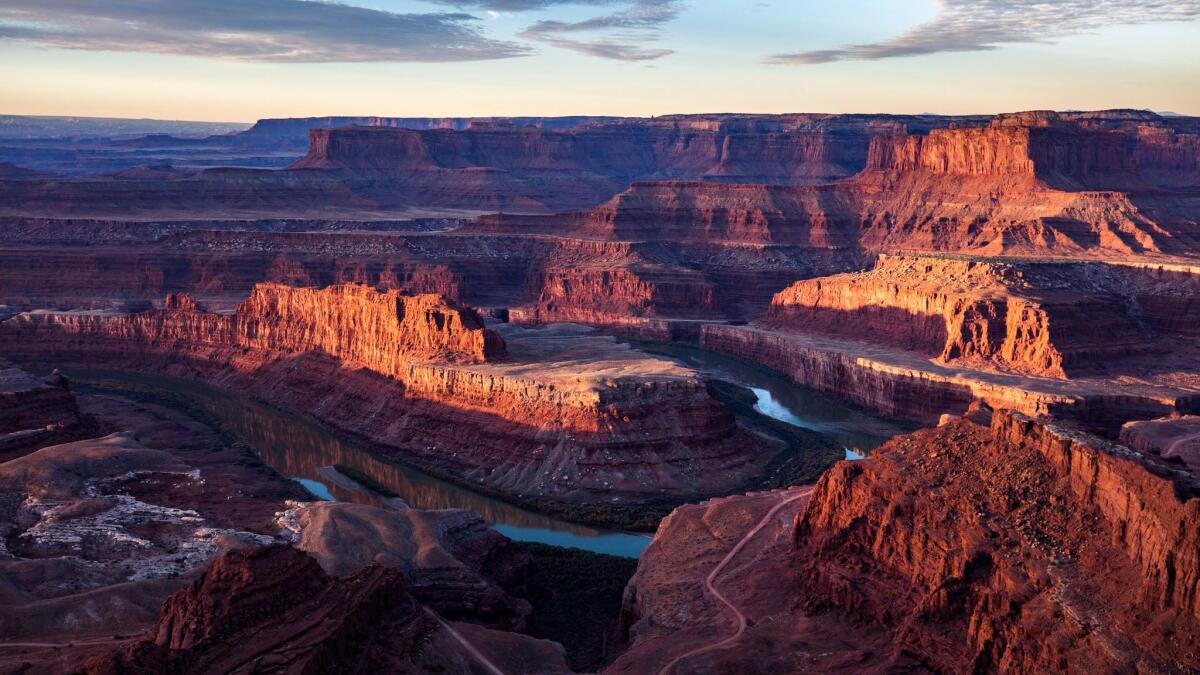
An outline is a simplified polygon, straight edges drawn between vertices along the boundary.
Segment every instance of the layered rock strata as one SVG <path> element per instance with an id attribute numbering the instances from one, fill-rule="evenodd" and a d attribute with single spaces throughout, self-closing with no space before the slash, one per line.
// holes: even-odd
<path id="1" fill-rule="evenodd" d="M 992 368 L 1045 377 L 1062 377 L 1119 371 L 1123 363 L 1138 355 L 1189 348 L 1184 329 L 1200 299 L 1199 278 L 1097 264 L 1032 263 L 944 258 L 881 256 L 873 270 L 800 281 L 774 296 L 766 323 L 782 329 L 861 339 L 934 357 L 940 362 Z"/>
<path id="2" fill-rule="evenodd" d="M 862 170 L 846 181 L 810 186 L 667 181 L 637 182 L 605 204 L 589 210 L 550 217 L 496 216 L 482 218 L 475 227 L 491 231 L 534 231 L 613 239 L 728 240 L 827 247 L 860 246 L 871 251 L 951 251 L 983 253 L 1082 255 L 1092 252 L 1151 254 L 1193 254 L 1200 246 L 1200 233 L 1194 215 L 1198 201 L 1192 150 L 1199 136 L 1191 126 L 1133 115 L 1038 113 L 997 116 L 988 122 L 874 135 Z"/>
<path id="3" fill-rule="evenodd" d="M 1199 573 L 1196 476 L 1160 459 L 1009 411 L 998 411 L 986 426 L 961 418 L 887 442 L 864 461 L 841 462 L 814 486 L 725 498 L 679 508 L 665 519 L 627 588 L 624 610 L 630 645 L 605 672 L 925 672 L 1191 672 L 1199 666 L 1200 605 L 1196 603 Z"/>
<path id="4" fill-rule="evenodd" d="M 163 606 L 157 625 L 145 637 L 81 665 L 80 672 L 98 674 L 133 672 L 209 673 L 269 669 L 285 672 L 410 672 L 474 673 L 484 666 L 461 640 L 462 633 L 426 611 L 408 594 L 399 570 L 373 564 L 340 579 L 326 574 L 312 557 L 288 546 L 235 550 L 220 558 L 191 586 L 172 595 Z M 481 645 L 483 657 L 514 673 L 569 673 L 560 646 L 518 635 L 462 626 Z"/>
<path id="5" fill-rule="evenodd" d="M 364 504 L 322 502 L 296 506 L 279 514 L 279 523 L 285 537 L 297 548 L 311 554 L 328 574 L 343 578 L 373 563 L 401 569 L 408 590 L 415 598 L 447 618 L 469 620 L 508 630 L 523 630 L 530 611 L 529 602 L 509 596 L 504 589 L 522 586 L 529 569 L 529 557 L 512 549 L 508 540 L 494 530 L 475 512 L 449 509 L 445 510 L 386 509 Z"/>
<path id="6" fill-rule="evenodd" d="M 65 378 L 56 373 L 46 378 L 36 377 L 14 366 L 10 362 L 0 359 L 0 462 L 9 459 L 21 452 L 50 444 L 55 440 L 64 441 L 80 431 L 81 422 L 79 408 Z"/>
<path id="7" fill-rule="evenodd" d="M 527 235 L 480 235 L 419 233 L 387 234 L 324 232 L 266 232 L 207 230 L 165 234 L 161 241 L 135 243 L 116 240 L 83 248 L 63 244 L 17 245 L 0 250 L 0 303 L 21 307 L 136 308 L 159 302 L 168 293 L 183 292 L 216 309 L 232 308 L 249 294 L 256 283 L 267 281 L 297 286 L 324 286 L 352 282 L 416 294 L 435 293 L 478 307 L 516 308 L 551 321 L 560 312 L 571 320 L 598 323 L 619 318 L 618 313 L 665 319 L 696 318 L 747 319 L 761 313 L 773 294 L 797 279 L 860 268 L 864 260 L 856 251 L 721 243 L 614 242 Z M 605 293 L 597 281 L 603 276 L 622 280 L 619 292 Z M 598 302 L 605 306 L 604 316 L 590 319 L 587 311 Z"/>
<path id="8" fill-rule="evenodd" d="M 777 331 L 753 326 L 708 325 L 702 326 L 700 344 L 705 348 L 754 361 L 784 374 L 796 383 L 822 391 L 885 415 L 934 425 L 943 413 L 962 414 L 973 401 L 981 401 L 993 408 L 1012 408 L 1030 415 L 1068 418 L 1092 430 L 1115 437 L 1125 421 L 1161 417 L 1189 404 L 1199 384 L 1190 372 L 1179 373 L 1179 378 L 1124 384 L 1104 378 L 1085 378 L 1067 381 L 947 367 L 916 354 L 870 343 Z"/>
<path id="9" fill-rule="evenodd" d="M 727 490 L 753 481 L 782 443 L 743 430 L 698 374 L 671 361 L 645 355 L 577 326 L 532 331 L 498 325 L 505 338 L 478 324 L 474 313 L 437 300 L 344 286 L 318 291 L 264 284 L 232 315 L 173 308 L 130 314 L 107 312 L 27 312 L 0 324 L 0 338 L 13 355 L 32 360 L 62 359 L 75 362 L 104 359 L 110 366 L 193 374 L 245 390 L 403 452 L 407 457 L 496 490 L 559 501 L 585 501 L 600 493 L 627 503 Z M 491 360 L 506 343 L 508 358 L 493 364 Z"/>
<path id="10" fill-rule="evenodd" d="M 995 414 L 990 430 L 964 420 L 891 441 L 865 462 L 841 464 L 822 479 L 795 528 L 795 564 L 803 577 L 797 590 L 809 607 L 872 623 L 889 633 L 894 658 L 914 658 L 933 670 L 973 669 L 1004 672 L 1063 670 L 1071 672 L 1188 671 L 1200 666 L 1196 649 L 1200 612 L 1196 599 L 1200 573 L 1195 520 L 1199 506 L 1193 478 L 1125 448 L 1010 412 Z"/>

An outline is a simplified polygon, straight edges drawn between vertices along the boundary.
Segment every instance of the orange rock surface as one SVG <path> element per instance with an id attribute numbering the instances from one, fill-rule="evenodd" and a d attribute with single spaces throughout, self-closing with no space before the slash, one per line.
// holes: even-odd
<path id="1" fill-rule="evenodd" d="M 245 390 L 403 452 L 406 457 L 494 489 L 561 501 L 589 501 L 598 493 L 636 502 L 725 490 L 753 482 L 784 443 L 745 431 L 709 389 L 705 377 L 672 361 L 645 354 L 576 326 L 531 331 L 500 325 L 505 337 L 482 325 L 475 313 L 431 296 L 412 297 L 345 285 L 319 291 L 261 284 L 233 315 L 168 308 L 132 314 L 108 311 L 34 312 L 20 314 L 0 324 L 0 339 L 11 353 L 26 360 L 94 363 L 101 359 L 111 366 L 195 375 Z M 509 356 L 493 363 L 503 346 Z M 176 297 L 171 306 L 187 305 Z"/>
<path id="2" fill-rule="evenodd" d="M 766 323 L 781 328 L 862 339 L 935 357 L 941 362 L 997 368 L 1024 374 L 1058 378 L 1118 370 L 1120 361 L 1139 355 L 1185 348 L 1176 338 L 1181 337 L 1169 315 L 1187 315 L 1200 297 L 1200 277 L 1161 275 L 1149 271 L 1100 264 L 1026 263 L 981 259 L 881 256 L 874 268 L 866 272 L 844 274 L 799 281 L 774 296 Z"/>
<path id="3" fill-rule="evenodd" d="M 983 402 L 995 409 L 1010 408 L 1035 416 L 1050 415 L 1063 419 L 1071 419 L 1089 429 L 1115 437 L 1123 423 L 1131 420 L 1156 418 L 1180 410 L 1190 409 L 1200 387 L 1188 359 L 1180 358 L 1155 376 L 1142 378 L 1083 377 L 1070 380 L 1036 377 L 940 364 L 920 354 L 860 340 L 774 330 L 758 326 L 708 325 L 701 328 L 700 343 L 708 349 L 748 359 L 780 372 L 797 383 L 855 403 L 878 413 L 934 425 L 943 413 L 963 414 L 974 400 Z"/>
<path id="4" fill-rule="evenodd" d="M 1112 113 L 1021 113 L 941 128 L 915 128 L 905 133 L 871 135 L 869 153 L 859 172 L 846 180 L 818 185 L 782 185 L 668 181 L 636 182 L 607 203 L 586 211 L 549 217 L 495 216 L 481 218 L 476 227 L 491 231 L 534 231 L 616 239 L 736 241 L 836 248 L 860 246 L 870 251 L 948 251 L 982 253 L 1081 255 L 1097 252 L 1128 254 L 1193 254 L 1200 249 L 1200 228 L 1194 216 L 1198 203 L 1195 147 L 1200 134 L 1185 121 L 1181 127 L 1128 110 Z"/>
<path id="5" fill-rule="evenodd" d="M 803 578 L 798 591 L 811 608 L 867 621 L 890 634 L 896 657 L 912 655 L 935 670 L 1126 672 L 1137 670 L 1189 670 L 1200 667 L 1200 604 L 1196 603 L 1200 573 L 1200 528 L 1195 527 L 1199 502 L 1191 476 L 1180 477 L 1153 459 L 1085 435 L 1004 411 L 995 415 L 991 430 L 963 421 L 892 440 L 866 462 L 842 463 L 822 478 L 805 512 L 796 520 L 796 564 Z"/>

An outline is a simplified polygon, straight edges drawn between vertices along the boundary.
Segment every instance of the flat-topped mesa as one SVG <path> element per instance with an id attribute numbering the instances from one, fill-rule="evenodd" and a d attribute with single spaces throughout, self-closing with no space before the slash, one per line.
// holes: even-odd
<path id="1" fill-rule="evenodd" d="M 481 364 L 505 356 L 505 344 L 498 334 L 484 327 L 483 321 L 473 310 L 433 294 L 411 296 L 395 291 L 381 291 L 356 284 L 343 284 L 321 289 L 299 288 L 273 283 L 257 284 L 249 298 L 237 307 L 237 344 L 252 349 L 293 352 L 320 352 L 339 359 L 360 363 L 380 373 L 395 377 L 412 359 Z"/>
<path id="2" fill-rule="evenodd" d="M 936 129 L 925 135 L 907 135 L 873 138 L 866 166 L 867 172 L 927 172 L 933 174 L 998 177 L 1010 181 L 1036 181 L 1056 189 L 1079 190 L 1102 190 L 1144 188 L 1125 133 L 1097 130 L 1057 121 L 1033 124 L 998 117 L 988 127 Z"/>
<path id="3" fill-rule="evenodd" d="M 90 340 L 109 342 L 128 350 L 146 344 L 158 352 L 194 356 L 207 352 L 235 349 L 257 353 L 255 363 L 288 355 L 314 353 L 363 366 L 371 370 L 394 378 L 414 362 L 484 363 L 505 356 L 505 342 L 470 309 L 436 295 L 407 296 L 397 291 L 379 291 L 356 284 L 343 284 L 321 289 L 298 288 L 274 283 L 260 283 L 232 315 L 203 312 L 187 294 L 169 294 L 163 309 L 127 314 L 112 311 L 28 312 L 5 323 L 16 340 L 43 334 L 73 343 Z"/>
<path id="4" fill-rule="evenodd" d="M 640 264 L 625 265 L 601 265 L 545 269 L 530 278 L 529 291 L 536 298 L 530 307 L 510 309 L 510 320 L 521 324 L 538 324 L 567 321 L 596 325 L 618 326 L 624 323 L 639 323 L 639 319 L 661 317 L 686 319 L 719 317 L 715 301 L 716 288 L 701 273 L 684 267 Z"/>
<path id="5" fill-rule="evenodd" d="M 1161 334 L 1178 334 L 1155 310 L 1149 318 L 1140 301 L 1153 308 L 1168 303 L 1183 311 L 1196 300 L 1196 283 L 1170 283 L 1176 290 L 1170 297 L 1149 288 L 1162 283 L 1136 271 L 1096 264 L 1044 264 L 911 256 L 881 256 L 873 270 L 798 281 L 773 297 L 766 323 L 777 328 L 859 339 L 920 353 L 947 362 L 1057 378 L 1113 370 L 1121 359 L 1162 350 Z"/>
<path id="6" fill-rule="evenodd" d="M 746 430 L 701 374 L 667 358 L 653 356 L 580 326 L 564 324 L 535 331 L 505 324 L 485 329 L 475 313 L 433 296 L 409 296 L 348 284 L 320 290 L 261 284 L 233 315 L 182 309 L 160 309 L 130 314 L 110 311 L 26 312 L 0 323 L 0 345 L 11 357 L 34 363 L 92 364 L 103 360 L 109 367 L 197 377 L 251 394 L 377 443 L 383 450 L 471 483 L 551 504 L 595 502 L 597 495 L 620 498 L 605 514 L 643 504 L 741 489 L 761 481 L 770 460 L 787 448 L 784 440 Z M 188 306 L 181 297 L 171 307 Z"/>
<path id="7" fill-rule="evenodd" d="M 592 236 L 623 240 L 724 241 L 748 244 L 773 244 L 823 248 L 848 248 L 856 245 L 857 230 L 847 227 L 845 219 L 831 218 L 831 212 L 841 213 L 845 206 L 833 191 L 755 184 L 718 184 L 690 181 L 638 181 L 605 204 L 568 217 L 568 229 L 578 236 Z"/>
<path id="8" fill-rule="evenodd" d="M 1099 439 L 1002 410 L 994 415 L 990 429 L 962 420 L 889 441 L 864 462 L 843 462 L 822 477 L 805 511 L 796 519 L 794 567 L 802 577 L 797 594 L 813 606 L 872 625 L 889 636 L 895 659 L 907 654 L 934 671 L 1027 672 L 1189 672 L 1200 667 L 1200 653 L 1181 645 L 1196 645 L 1200 632 L 1200 500 L 1179 469 Z"/>
<path id="9" fill-rule="evenodd" d="M 817 115 L 781 117 L 675 117 L 646 120 L 595 120 L 572 127 L 554 128 L 543 126 L 480 123 L 456 128 L 397 128 L 386 126 L 352 126 L 310 129 L 309 152 L 291 168 L 376 172 L 415 170 L 547 170 L 588 174 L 624 184 L 638 179 L 663 178 L 776 183 L 817 183 L 853 175 L 865 165 L 870 137 L 882 134 L 897 134 L 911 127 L 922 130 L 950 123 L 948 118 L 904 118 Z"/>

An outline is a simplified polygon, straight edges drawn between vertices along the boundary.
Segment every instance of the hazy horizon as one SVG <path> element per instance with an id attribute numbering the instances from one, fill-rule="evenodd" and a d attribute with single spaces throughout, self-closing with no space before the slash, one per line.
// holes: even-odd
<path id="1" fill-rule="evenodd" d="M 1165 3 L 1149 0 L 1036 2 L 1032 0 L 849 0 L 836 6 L 817 2 L 722 2 L 712 0 L 361 0 L 340 4 L 291 0 L 80 3 L 74 0 L 7 0 L 0 4 L 0 93 L 9 114 L 231 122 L 266 118 L 364 114 L 397 117 L 545 116 L 581 114 L 635 116 L 724 111 L 755 113 L 822 112 L 977 114 L 1038 109 L 1148 109 L 1200 115 L 1200 0 Z"/>
<path id="2" fill-rule="evenodd" d="M 121 117 L 65 114 L 29 114 L 0 111 L 0 117 L 16 117 L 50 119 L 86 119 L 143 122 L 186 123 L 219 125 L 244 125 L 248 127 L 266 119 L 315 119 L 335 117 L 424 118 L 551 117 L 615 117 L 648 118 L 653 116 L 647 115 L 607 115 L 587 113 L 568 113 L 560 115 L 520 114 L 513 115 L 473 114 L 451 115 L 394 115 L 371 113 L 329 115 L 320 113 L 236 120 L 228 119 L 215 119 L 209 120 L 181 118 L 141 117 Z M 768 113 L 756 111 L 688 111 L 662 114 L 656 116 L 687 115 L 777 115 L 800 114 L 873 115 L 921 115 L 955 117 L 984 116 L 1050 110 L 1057 112 L 1101 112 L 1109 110 L 1136 110 L 1168 117 L 1173 116 L 1189 117 L 1198 116 L 1174 111 L 1163 111 L 1140 108 L 1123 107 L 1098 109 L 1062 108 L 1058 109 L 1038 108 L 967 113 L 945 113 L 934 111 L 904 112 L 882 111 L 858 111 L 833 112 L 822 110 L 795 110 L 777 113 Z"/>

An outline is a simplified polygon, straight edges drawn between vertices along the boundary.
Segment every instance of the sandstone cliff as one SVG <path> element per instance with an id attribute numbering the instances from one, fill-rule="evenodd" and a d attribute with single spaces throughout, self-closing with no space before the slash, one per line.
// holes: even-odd
<path id="1" fill-rule="evenodd" d="M 573 127 L 476 123 L 458 128 L 396 129 L 377 125 L 311 129 L 308 154 L 295 164 L 295 168 L 367 171 L 490 169 L 500 171 L 543 170 L 575 172 L 577 180 L 598 185 L 601 180 L 624 184 L 640 178 L 658 177 L 768 183 L 822 182 L 851 175 L 864 166 L 871 137 L 911 129 L 924 130 L 949 123 L 949 118 L 851 115 L 715 116 L 670 116 L 651 119 L 591 120 Z"/>
<path id="2" fill-rule="evenodd" d="M 1185 408 L 1196 394 L 1198 384 L 1191 375 L 1186 357 L 1178 365 L 1184 369 L 1177 380 L 1128 382 L 1099 377 L 1060 380 L 968 369 L 940 364 L 918 354 L 859 340 L 772 330 L 761 327 L 708 324 L 701 328 L 700 344 L 708 349 L 744 358 L 780 372 L 793 381 L 883 414 L 926 424 L 935 424 L 943 413 L 963 414 L 976 399 L 995 409 L 1010 408 L 1031 415 L 1070 419 L 1091 430 L 1114 438 L 1126 421 L 1160 417 Z"/>
<path id="3" fill-rule="evenodd" d="M 1036 181 L 1052 188 L 1072 190 L 1136 189 L 1146 187 L 1139 177 L 1124 134 L 1113 131 L 1088 130 L 1066 123 L 1042 126 L 1015 123 L 1002 118 L 983 128 L 936 129 L 923 136 L 913 135 L 873 139 L 865 170 L 888 172 L 926 172 L 936 175 L 987 176 L 1002 177 L 1013 182 Z"/>
<path id="4" fill-rule="evenodd" d="M 25 312 L 0 324 L 0 339 L 8 353 L 30 361 L 95 362 L 102 359 L 108 366 L 197 376 L 251 392 L 388 447 L 403 458 L 490 489 L 553 503 L 590 501 L 595 494 L 618 495 L 621 502 L 644 503 L 733 489 L 758 480 L 772 456 L 783 450 L 783 441 L 746 432 L 711 391 L 704 377 L 669 360 L 643 354 L 582 328 L 569 326 L 533 331 L 501 325 L 505 339 L 478 324 L 475 314 L 432 297 L 411 297 L 350 286 L 315 291 L 268 284 L 259 287 L 232 315 L 189 310 L 176 298 L 171 308 L 130 314 L 109 311 Z M 502 344 L 510 357 L 492 363 Z"/>
<path id="5" fill-rule="evenodd" d="M 1192 670 L 1200 666 L 1200 654 L 1195 649 L 1200 624 L 1197 501 L 1192 481 L 1125 448 L 1012 413 L 998 413 L 989 431 L 965 420 L 891 441 L 865 462 L 842 463 L 821 480 L 805 512 L 796 520 L 796 563 L 802 578 L 799 591 L 811 607 L 872 622 L 892 636 L 895 657 L 914 656 L 933 670 L 1112 672 Z"/>
<path id="6" fill-rule="evenodd" d="M 828 247 L 861 246 L 872 251 L 904 250 L 1077 255 L 1092 251 L 1128 253 L 1188 253 L 1200 249 L 1200 235 L 1195 218 L 1194 147 L 1200 134 L 1188 125 L 1177 128 L 1157 116 L 1037 113 L 997 116 L 984 125 L 977 120 L 944 128 L 910 126 L 895 134 L 874 133 L 861 171 L 846 180 L 817 186 L 767 185 L 760 179 L 742 185 L 656 181 L 637 183 L 605 204 L 587 211 L 544 218 L 503 216 L 482 219 L 477 226 L 494 231 L 543 231 L 613 239 L 726 240 Z"/>
<path id="7" fill-rule="evenodd" d="M 1196 278 L 1181 275 L 1168 281 L 1151 271 L 1100 264 L 1035 263 L 924 257 L 882 256 L 871 271 L 801 280 L 773 297 L 767 323 L 781 328 L 856 338 L 932 356 L 943 362 L 995 368 L 1033 375 L 1059 378 L 1090 373 L 1117 372 L 1130 357 L 1183 348 L 1170 340 L 1185 335 L 1168 316 L 1188 316 L 1200 293 Z"/>
<path id="8" fill-rule="evenodd" d="M 321 352 L 338 359 L 363 363 L 373 370 L 391 376 L 398 374 L 404 363 L 414 358 L 475 364 L 504 357 L 504 342 L 495 332 L 484 328 L 482 320 L 473 311 L 434 295 L 405 296 L 395 291 L 379 292 L 360 285 L 346 284 L 320 290 L 295 288 L 278 284 L 260 284 L 238 308 L 236 344 L 247 348 L 291 352 Z"/>

